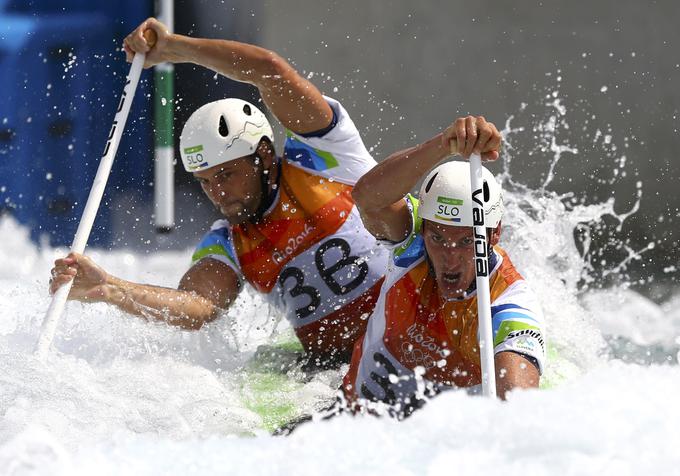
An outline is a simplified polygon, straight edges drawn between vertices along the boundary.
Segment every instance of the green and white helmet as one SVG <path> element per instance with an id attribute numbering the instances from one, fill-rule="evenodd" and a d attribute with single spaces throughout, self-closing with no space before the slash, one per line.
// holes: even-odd
<path id="1" fill-rule="evenodd" d="M 473 226 L 470 175 L 470 162 L 452 161 L 440 165 L 430 172 L 421 186 L 419 199 L 418 214 L 420 218 L 446 225 L 469 227 Z M 504 211 L 502 193 L 502 189 L 490 171 L 483 166 L 482 176 L 485 190 L 484 194 L 485 226 L 489 228 L 495 228 L 501 220 Z"/>
<path id="2" fill-rule="evenodd" d="M 273 131 L 263 112 L 253 105 L 246 101 L 234 98 L 228 98 L 205 104 L 194 112 L 187 121 L 180 136 L 180 150 L 184 168 L 189 172 L 195 172 L 249 155 L 255 152 L 260 141 L 264 136 L 273 142 Z"/>

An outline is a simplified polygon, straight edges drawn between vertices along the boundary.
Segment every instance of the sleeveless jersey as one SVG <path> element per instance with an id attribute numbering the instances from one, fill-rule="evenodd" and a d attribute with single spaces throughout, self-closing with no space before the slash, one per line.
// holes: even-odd
<path id="1" fill-rule="evenodd" d="M 341 104 L 326 97 L 337 118 L 336 124 L 321 137 L 303 137 L 288 131 L 283 156 L 280 161 L 280 181 L 274 203 L 259 222 L 232 226 L 225 220 L 218 220 L 197 247 L 192 262 L 208 258 L 216 259 L 226 264 L 285 315 L 307 351 L 324 354 L 341 352 L 349 356 L 354 342 L 363 333 L 367 320 L 377 300 L 389 252 L 378 247 L 374 238 L 364 227 L 350 193 L 358 178 L 376 165 L 364 145 L 355 126 Z"/>
<path id="2" fill-rule="evenodd" d="M 356 342 L 349 373 L 344 377 L 343 388 L 346 399 L 354 404 L 359 400 L 380 401 L 403 408 L 414 405 L 423 391 L 423 385 L 435 390 L 450 387 L 471 387 L 481 384 L 481 367 L 478 342 L 478 318 L 476 292 L 469 293 L 466 298 L 456 301 L 442 302 L 438 293 L 436 280 L 426 258 L 423 238 L 419 231 L 420 224 L 416 216 L 417 201 L 408 195 L 407 200 L 415 228 L 404 242 L 394 245 L 388 270 L 381 293 L 363 339 Z M 533 359 L 542 371 L 545 356 L 542 314 L 534 294 L 500 247 L 495 247 L 490 258 L 490 289 L 494 353 L 513 351 Z M 416 368 L 423 379 L 414 377 Z"/>

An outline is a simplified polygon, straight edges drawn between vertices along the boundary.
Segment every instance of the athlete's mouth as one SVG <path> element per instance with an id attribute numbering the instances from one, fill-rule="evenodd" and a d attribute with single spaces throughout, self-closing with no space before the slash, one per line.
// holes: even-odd
<path id="1" fill-rule="evenodd" d="M 460 271 L 456 273 L 444 273 L 442 276 L 443 281 L 448 284 L 456 284 L 460 281 L 461 275 Z"/>

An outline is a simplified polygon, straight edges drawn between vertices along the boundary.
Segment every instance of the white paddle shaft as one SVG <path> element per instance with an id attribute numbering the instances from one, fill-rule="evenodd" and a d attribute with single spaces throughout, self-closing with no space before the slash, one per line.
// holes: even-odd
<path id="1" fill-rule="evenodd" d="M 480 357 L 482 374 L 482 393 L 486 396 L 496 397 L 496 386 L 492 329 L 492 321 L 490 301 L 489 276 L 488 244 L 487 240 L 484 207 L 484 191 L 482 173 L 481 157 L 474 153 L 470 158 L 470 175 L 472 196 L 473 218 L 473 231 L 475 246 L 475 265 L 478 311 Z"/>
<path id="2" fill-rule="evenodd" d="M 71 252 L 83 253 L 87 243 L 110 173 L 130 109 L 131 105 L 145 61 L 145 54 L 139 52 L 134 57 L 109 135 L 106 144 L 103 154 L 71 247 Z M 42 360 L 46 357 L 53 339 L 73 282 L 72 279 L 55 292 L 43 322 L 36 350 L 38 357 Z"/>

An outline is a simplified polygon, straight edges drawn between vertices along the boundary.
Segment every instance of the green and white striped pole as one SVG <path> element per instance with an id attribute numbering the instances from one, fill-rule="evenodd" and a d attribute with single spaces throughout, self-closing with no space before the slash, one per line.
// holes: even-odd
<path id="1" fill-rule="evenodd" d="M 154 224 L 157 231 L 161 233 L 171 232 L 174 227 L 174 141 L 173 129 L 174 109 L 174 65 L 170 63 L 161 63 L 154 67 L 154 104 L 155 134 L 154 165 Z M 173 0 L 157 0 L 156 5 L 157 18 L 166 25 L 171 34 L 174 30 L 174 7 Z"/>

